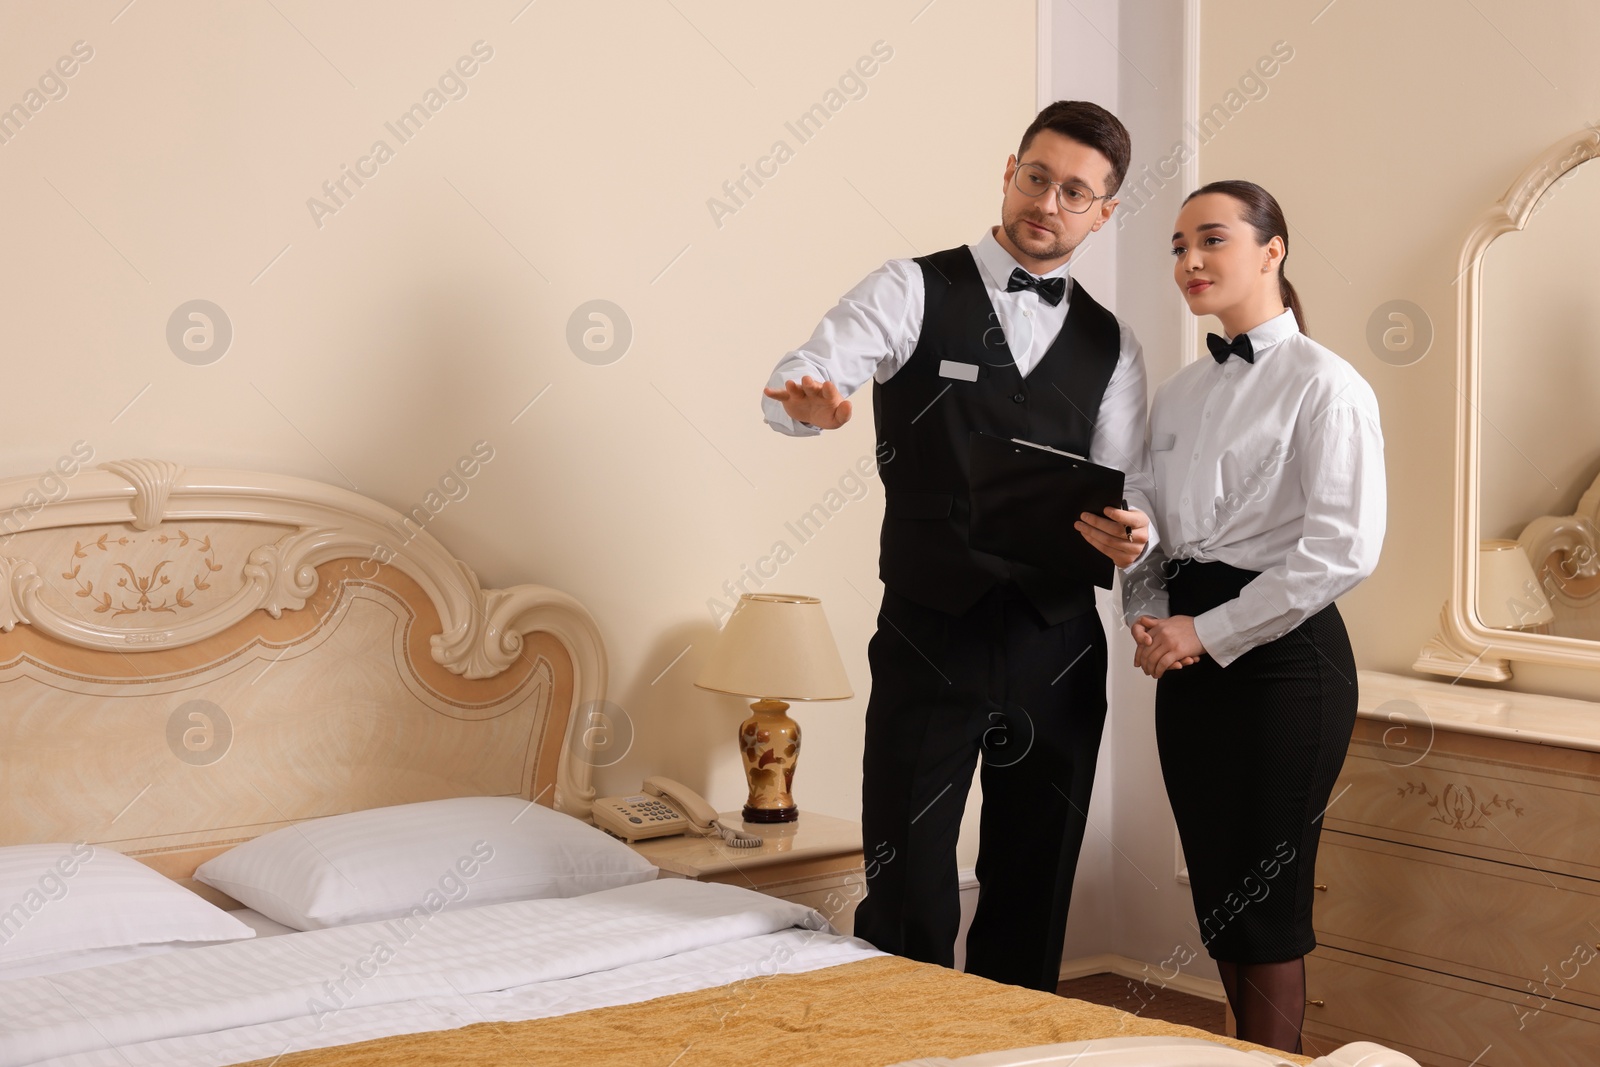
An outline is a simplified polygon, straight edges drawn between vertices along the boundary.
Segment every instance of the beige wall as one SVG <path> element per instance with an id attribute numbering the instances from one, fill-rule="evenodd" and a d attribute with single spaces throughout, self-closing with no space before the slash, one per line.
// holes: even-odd
<path id="1" fill-rule="evenodd" d="M 1288 274 L 1300 290 L 1313 336 L 1349 360 L 1372 383 L 1383 411 L 1391 516 L 1381 564 L 1374 576 L 1340 602 L 1362 667 L 1407 673 L 1418 648 L 1434 631 L 1440 606 L 1449 594 L 1454 452 L 1457 260 L 1470 223 L 1549 145 L 1600 116 L 1600 69 L 1593 64 L 1591 43 L 1600 38 L 1600 7 L 1575 0 L 1532 0 L 1511 7 L 1437 0 L 1293 0 L 1203 0 L 1199 102 L 1203 110 L 1218 104 L 1276 41 L 1286 41 L 1295 53 L 1255 100 L 1248 98 L 1200 151 L 1201 180 L 1246 176 L 1278 196 L 1292 225 Z M 1425 310 L 1434 328 L 1432 348 L 1421 360 L 1405 367 L 1383 362 L 1366 344 L 1367 319 L 1390 300 L 1410 300 Z M 1527 431 L 1571 458 L 1563 480 L 1593 475 L 1597 446 L 1591 417 L 1588 426 L 1546 422 Z M 1515 688 L 1592 697 L 1600 692 L 1600 674 L 1516 665 Z M 1575 498 L 1578 486 L 1566 485 L 1560 495 Z"/>
<path id="2" fill-rule="evenodd" d="M 873 452 L 870 403 L 847 430 L 816 440 L 787 440 L 762 424 L 758 391 L 773 365 L 850 285 L 885 260 L 972 241 L 996 218 L 1002 164 L 1035 110 L 1035 5 L 1027 2 L 815 2 L 781 10 L 736 3 L 315 3 L 43 2 L 7 4 L 0 39 L 0 106 L 23 101 L 60 56 L 93 50 L 59 85 L 48 77 L 35 114 L 0 147 L 0 194 L 7 205 L 0 283 L 8 401 L 0 468 L 9 474 L 42 470 L 81 439 L 100 460 L 137 455 L 277 471 L 349 486 L 402 510 L 421 501 L 474 442 L 489 441 L 495 456 L 428 527 L 491 584 L 537 581 L 571 592 L 592 609 L 611 650 L 611 694 L 637 731 L 631 754 L 598 776 L 602 791 L 626 792 L 652 771 L 679 777 L 726 809 L 744 800 L 733 735 L 743 705 L 690 687 L 714 628 L 707 601 L 786 540 L 795 555 L 764 588 L 822 596 L 857 694 L 853 700 L 799 710 L 807 744 L 796 786 L 802 806 L 842 817 L 858 816 L 861 722 L 869 680 L 864 648 L 875 624 L 879 483 L 854 481 L 857 462 Z M 174 308 L 197 297 L 221 306 L 235 332 L 225 356 L 206 366 L 179 361 L 163 336 Z M 632 322 L 632 347 L 609 366 L 580 362 L 565 340 L 569 315 L 592 298 L 614 301 Z M 707 202 L 783 139 L 791 153 L 719 226 Z M 386 128 L 465 57 L 472 76 L 446 82 L 425 125 L 404 143 Z M 368 176 L 332 213 L 306 201 L 359 165 Z M 819 502 L 838 509 L 804 546 L 784 526 Z M 806 144 L 785 127 L 817 102 L 837 109 Z M 880 41 L 870 78 L 840 81 Z M 393 158 L 363 163 L 381 138 Z"/>

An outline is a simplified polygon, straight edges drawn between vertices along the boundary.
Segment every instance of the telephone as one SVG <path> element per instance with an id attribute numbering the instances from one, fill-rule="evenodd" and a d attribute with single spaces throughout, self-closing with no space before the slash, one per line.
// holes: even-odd
<path id="1" fill-rule="evenodd" d="M 629 842 L 677 834 L 694 833 L 706 836 L 720 834 L 726 843 L 735 847 L 756 847 L 763 843 L 762 837 L 723 826 L 711 806 L 698 794 L 677 782 L 664 777 L 654 776 L 644 781 L 638 795 L 596 799 L 591 813 L 596 826 Z"/>

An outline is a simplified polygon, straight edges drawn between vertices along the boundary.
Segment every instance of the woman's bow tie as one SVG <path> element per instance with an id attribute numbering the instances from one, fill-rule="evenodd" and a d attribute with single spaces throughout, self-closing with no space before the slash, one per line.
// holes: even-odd
<path id="1" fill-rule="evenodd" d="M 1216 333 L 1208 333 L 1206 340 L 1208 348 L 1219 365 L 1225 363 L 1230 355 L 1236 354 L 1246 362 L 1253 364 L 1254 356 L 1248 333 L 1241 332 L 1231 343 Z"/>

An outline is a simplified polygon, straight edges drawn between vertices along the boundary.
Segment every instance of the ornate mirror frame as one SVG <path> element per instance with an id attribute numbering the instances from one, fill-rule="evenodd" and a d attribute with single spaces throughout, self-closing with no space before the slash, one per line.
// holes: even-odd
<path id="1" fill-rule="evenodd" d="M 1487 627 L 1468 606 L 1477 604 L 1480 488 L 1480 431 L 1478 415 L 1482 394 L 1481 304 L 1483 256 L 1502 234 L 1525 229 L 1541 196 L 1571 170 L 1600 154 L 1600 126 L 1589 126 L 1554 143 L 1514 181 L 1502 199 L 1482 213 L 1467 237 L 1459 259 L 1456 472 L 1452 592 L 1441 612 L 1439 633 L 1425 644 L 1413 666 L 1415 670 L 1458 678 L 1500 682 L 1511 678 L 1510 660 L 1577 668 L 1600 669 L 1600 643 L 1591 640 Z M 1588 584 L 1600 580 L 1600 564 L 1591 554 L 1578 559 L 1578 541 L 1590 539 L 1600 514 L 1585 516 L 1585 508 L 1600 511 L 1600 495 L 1592 486 L 1579 505 L 1580 515 L 1536 517 L 1518 538 L 1538 574 L 1552 559 L 1572 560 L 1576 576 Z"/>

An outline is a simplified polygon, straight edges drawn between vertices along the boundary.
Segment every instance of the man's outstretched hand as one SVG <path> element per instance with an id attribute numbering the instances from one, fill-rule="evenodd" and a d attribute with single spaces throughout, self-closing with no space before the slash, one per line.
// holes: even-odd
<path id="1" fill-rule="evenodd" d="M 843 398 L 834 382 L 818 382 L 810 376 L 804 376 L 799 383 L 786 380 L 784 389 L 779 390 L 764 388 L 763 392 L 766 397 L 780 401 L 790 418 L 823 429 L 835 429 L 846 423 L 851 416 L 852 406 L 850 401 Z"/>

